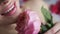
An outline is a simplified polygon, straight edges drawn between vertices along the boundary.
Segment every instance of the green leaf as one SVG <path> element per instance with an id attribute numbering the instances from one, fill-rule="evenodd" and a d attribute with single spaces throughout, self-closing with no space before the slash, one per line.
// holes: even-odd
<path id="1" fill-rule="evenodd" d="M 44 17 L 47 24 L 46 25 L 42 25 L 41 28 L 41 32 L 43 33 L 50 29 L 52 26 L 53 28 L 52 16 L 50 12 L 45 8 L 42 6 L 41 11 Z"/>
<path id="2" fill-rule="evenodd" d="M 51 20 L 52 20 L 52 16 L 50 12 L 42 6 L 41 10 L 44 16 L 46 21 Z"/>
<path id="3" fill-rule="evenodd" d="M 44 25 L 42 25 L 41 28 L 41 33 L 43 33 L 47 31 L 48 30 L 46 26 Z"/>
<path id="4" fill-rule="evenodd" d="M 49 23 L 48 22 L 45 26 L 49 29 L 53 26 Z"/>

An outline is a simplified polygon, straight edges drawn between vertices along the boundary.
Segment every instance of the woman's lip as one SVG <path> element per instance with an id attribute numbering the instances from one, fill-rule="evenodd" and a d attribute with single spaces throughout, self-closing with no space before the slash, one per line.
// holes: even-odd
<path id="1" fill-rule="evenodd" d="M 16 11 L 16 7 L 14 7 L 10 12 L 6 14 L 6 16 L 10 16 L 14 14 Z"/>
<path id="2" fill-rule="evenodd" d="M 13 5 L 15 6 L 11 9 L 13 10 L 11 10 L 7 13 L 3 13 L 2 15 L 9 16 L 13 15 L 15 13 L 16 9 L 15 1 Z M 12 5 L 8 6 L 5 10 L 5 12 L 12 7 L 10 6 Z"/>
<path id="3" fill-rule="evenodd" d="M 12 3 L 11 3 L 7 5 L 3 11 L 4 12 L 5 12 L 14 4 Z"/>

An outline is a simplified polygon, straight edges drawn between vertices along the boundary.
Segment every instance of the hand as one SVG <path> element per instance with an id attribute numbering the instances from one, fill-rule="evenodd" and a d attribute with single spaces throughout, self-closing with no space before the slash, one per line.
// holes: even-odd
<path id="1" fill-rule="evenodd" d="M 43 34 L 60 34 L 60 23 L 56 23 L 54 27 L 53 27 L 45 33 Z"/>

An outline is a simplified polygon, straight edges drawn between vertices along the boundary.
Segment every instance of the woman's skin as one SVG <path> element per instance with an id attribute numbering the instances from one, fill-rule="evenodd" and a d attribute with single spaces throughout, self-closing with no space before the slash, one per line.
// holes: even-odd
<path id="1" fill-rule="evenodd" d="M 16 29 L 15 31 L 16 24 L 15 24 L 18 16 L 21 12 L 19 5 L 19 0 L 0 0 L 0 34 L 17 34 Z M 15 7 L 13 11 L 11 9 L 12 5 L 13 6 Z M 13 12 L 10 13 L 10 14 L 6 12 L 11 10 Z M 9 8 L 9 6 L 10 6 L 10 7 Z"/>

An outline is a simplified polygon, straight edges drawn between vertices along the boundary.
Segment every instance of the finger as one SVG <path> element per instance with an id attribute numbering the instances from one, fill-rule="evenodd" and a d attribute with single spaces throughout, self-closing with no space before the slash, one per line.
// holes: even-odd
<path id="1" fill-rule="evenodd" d="M 60 34 L 60 30 L 59 30 L 54 34 Z"/>
<path id="2" fill-rule="evenodd" d="M 55 34 L 60 34 L 60 31 L 57 33 Z"/>
<path id="3" fill-rule="evenodd" d="M 56 23 L 58 24 L 54 24 L 56 25 L 44 34 L 53 34 L 57 32 L 60 28 L 60 23 Z"/>

